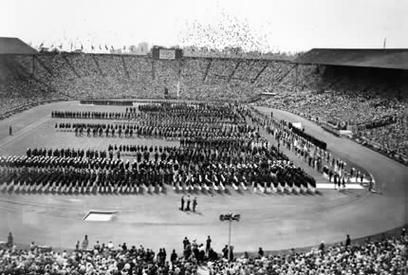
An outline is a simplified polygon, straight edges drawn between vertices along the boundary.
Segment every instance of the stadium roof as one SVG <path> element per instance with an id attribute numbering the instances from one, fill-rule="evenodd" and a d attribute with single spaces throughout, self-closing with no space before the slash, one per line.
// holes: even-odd
<path id="1" fill-rule="evenodd" d="M 21 40 L 17 38 L 1 37 L 0 38 L 0 54 L 35 54 L 38 52 L 37 51 L 25 43 Z"/>
<path id="2" fill-rule="evenodd" d="M 375 68 L 400 69 L 408 71 L 408 49 L 312 49 L 294 60 L 295 63 L 306 64 L 315 64 L 339 66 L 368 67 Z"/>

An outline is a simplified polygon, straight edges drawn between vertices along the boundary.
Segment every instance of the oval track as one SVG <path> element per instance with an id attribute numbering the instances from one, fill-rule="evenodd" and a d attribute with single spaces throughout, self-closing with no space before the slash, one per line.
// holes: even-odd
<path id="1" fill-rule="evenodd" d="M 286 112 L 275 110 L 274 115 L 293 121 L 300 121 L 311 134 L 319 137 L 327 142 L 329 150 L 342 157 L 360 165 L 374 176 L 381 194 L 368 193 L 364 190 L 349 191 L 342 193 L 332 190 L 323 190 L 320 195 L 284 195 L 242 194 L 231 191 L 231 194 L 198 194 L 198 214 L 190 214 L 182 212 L 177 209 L 181 195 L 169 190 L 168 195 L 80 195 L 76 196 L 56 195 L 38 195 L 0 194 L 0 220 L 0 236 L 6 236 L 8 231 L 13 231 L 17 242 L 27 243 L 32 240 L 57 247 L 71 247 L 85 234 L 89 234 L 91 242 L 96 240 L 135 243 L 156 249 L 160 247 L 181 249 L 181 240 L 186 236 L 203 242 L 207 235 L 211 235 L 217 249 L 223 248 L 227 239 L 227 225 L 218 221 L 219 214 L 229 211 L 240 213 L 242 217 L 241 222 L 233 224 L 233 241 L 237 251 L 254 250 L 261 246 L 268 250 L 315 245 L 323 240 L 327 242 L 343 240 L 346 233 L 354 237 L 360 237 L 381 232 L 408 223 L 408 171 L 407 167 L 351 141 L 335 137 L 308 121 Z M 39 106 L 0 122 L 0 150 L 9 154 L 21 154 L 29 146 L 44 146 L 49 143 L 54 145 L 87 146 L 93 142 L 92 138 L 79 140 L 74 137 L 55 132 L 49 113 L 53 109 L 82 109 L 77 102 L 64 102 Z M 98 223 L 84 222 L 82 219 L 89 209 L 117 210 L 118 214 L 112 222 Z M 14 123 L 19 125 L 15 132 L 17 138 L 7 137 L 8 125 Z M 24 129 L 24 135 L 18 136 L 19 129 Z M 102 106 L 86 107 L 95 109 L 106 108 Z M 123 140 L 109 140 L 108 142 L 126 142 Z M 104 141 L 98 141 L 99 146 L 104 146 Z M 41 121 L 40 125 L 35 125 L 35 121 Z M 259 108 L 268 113 L 269 109 Z"/>

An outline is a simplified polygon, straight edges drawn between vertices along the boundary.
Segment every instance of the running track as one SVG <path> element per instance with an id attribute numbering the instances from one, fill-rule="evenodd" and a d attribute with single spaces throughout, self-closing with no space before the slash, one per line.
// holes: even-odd
<path id="1" fill-rule="evenodd" d="M 408 220 L 408 168 L 388 158 L 346 139 L 336 137 L 322 130 L 319 126 L 289 113 L 274 110 L 274 115 L 292 121 L 300 121 L 306 127 L 306 131 L 326 141 L 329 149 L 337 155 L 361 166 L 374 176 L 380 194 L 373 194 L 363 190 L 354 190 L 341 193 L 333 190 L 323 190 L 320 195 L 311 196 L 303 195 L 276 195 L 230 193 L 226 194 L 198 194 L 199 214 L 187 214 L 176 209 L 181 195 L 170 191 L 165 195 L 147 195 L 123 196 L 91 195 L 85 196 L 0 194 L 0 240 L 6 238 L 8 231 L 13 231 L 17 242 L 28 243 L 33 240 L 41 244 L 47 244 L 57 247 L 71 247 L 87 233 L 91 243 L 98 239 L 105 243 L 112 239 L 116 244 L 126 241 L 130 244 L 139 244 L 156 249 L 161 247 L 181 249 L 181 241 L 185 235 L 202 242 L 211 234 L 216 250 L 222 249 L 227 239 L 227 225 L 218 221 L 219 214 L 229 211 L 240 213 L 243 219 L 239 222 L 233 225 L 233 243 L 236 247 L 236 251 L 256 251 L 260 245 L 266 250 L 283 249 L 315 245 L 321 241 L 330 242 L 344 240 L 345 234 L 349 234 L 354 238 L 375 234 L 406 224 Z M 101 139 L 74 138 L 68 134 L 56 133 L 53 128 L 54 122 L 48 117 L 52 109 L 81 108 L 77 102 L 64 102 L 39 106 L 16 115 L 0 122 L 0 153 L 23 153 L 27 146 L 45 146 L 49 142 L 55 145 L 87 146 L 93 144 L 135 142 L 122 139 L 105 141 Z M 89 209 L 112 210 L 118 211 L 118 215 L 111 223 L 87 223 L 81 220 Z M 8 127 L 11 123 L 14 127 L 14 137 L 8 137 Z M 99 106 L 88 108 L 102 109 L 107 107 Z M 269 114 L 269 109 L 259 108 Z"/>

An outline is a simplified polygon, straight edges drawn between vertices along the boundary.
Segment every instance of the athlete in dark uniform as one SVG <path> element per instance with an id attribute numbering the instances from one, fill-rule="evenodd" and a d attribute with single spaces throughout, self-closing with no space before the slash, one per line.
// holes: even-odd
<path id="1" fill-rule="evenodd" d="M 183 211 L 184 209 L 184 202 L 185 204 L 184 196 L 182 196 L 181 199 L 181 205 L 180 210 Z"/>
<path id="2" fill-rule="evenodd" d="M 186 211 L 190 211 L 190 202 L 191 204 L 190 196 L 188 196 L 187 199 L 187 204 L 185 210 Z"/>

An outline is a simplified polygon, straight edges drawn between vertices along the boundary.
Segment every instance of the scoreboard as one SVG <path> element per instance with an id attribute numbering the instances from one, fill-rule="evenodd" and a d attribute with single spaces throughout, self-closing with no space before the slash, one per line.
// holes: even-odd
<path id="1" fill-rule="evenodd" d="M 171 49 L 159 49 L 159 59 L 166 59 L 171 60 L 175 59 L 176 53 L 176 51 Z"/>
<path id="2" fill-rule="evenodd" d="M 152 56 L 154 59 L 167 60 L 173 60 L 182 58 L 183 54 L 182 50 L 180 49 L 174 49 L 170 48 L 170 49 L 162 47 L 154 46 L 152 49 Z"/>

